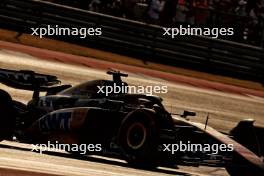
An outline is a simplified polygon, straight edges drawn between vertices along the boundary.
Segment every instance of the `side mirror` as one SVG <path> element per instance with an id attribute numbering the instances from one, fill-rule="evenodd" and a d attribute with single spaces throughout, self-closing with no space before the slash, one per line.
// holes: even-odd
<path id="1" fill-rule="evenodd" d="M 184 110 L 183 115 L 182 113 L 181 117 L 186 118 L 188 116 L 196 116 L 196 113 L 191 111 L 188 111 Z"/>
<path id="2" fill-rule="evenodd" d="M 120 71 L 110 70 L 111 71 L 107 71 L 107 75 L 108 74 L 113 76 L 113 81 L 117 83 L 122 83 L 121 77 L 128 77 L 128 74 L 122 73 Z"/>

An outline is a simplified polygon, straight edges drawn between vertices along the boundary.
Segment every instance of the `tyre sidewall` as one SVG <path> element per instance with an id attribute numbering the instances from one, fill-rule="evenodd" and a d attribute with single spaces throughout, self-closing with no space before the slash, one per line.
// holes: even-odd
<path id="1" fill-rule="evenodd" d="M 11 137 L 14 130 L 15 122 L 14 112 L 14 108 L 12 103 L 12 99 L 10 95 L 6 92 L 2 90 L 0 90 L 0 112 L 1 116 L 0 121 L 0 141 Z"/>
<path id="2" fill-rule="evenodd" d="M 119 139 L 119 144 L 125 155 L 127 160 L 130 164 L 135 165 L 136 163 L 140 165 L 142 163 L 147 164 L 149 165 L 154 163 L 155 159 L 155 154 L 157 150 L 158 142 L 158 131 L 159 131 L 156 120 L 155 121 L 154 115 L 143 110 L 138 110 L 128 114 L 122 122 L 121 126 L 119 130 L 118 141 Z M 127 136 L 128 130 L 134 123 L 141 124 L 142 124 L 146 130 L 146 139 L 144 140 L 144 144 L 139 148 L 137 149 L 133 149 L 128 145 Z"/>

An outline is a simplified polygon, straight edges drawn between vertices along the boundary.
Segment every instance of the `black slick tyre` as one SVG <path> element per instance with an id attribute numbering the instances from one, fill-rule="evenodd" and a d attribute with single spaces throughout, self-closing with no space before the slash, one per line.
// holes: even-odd
<path id="1" fill-rule="evenodd" d="M 127 161 L 131 166 L 136 167 L 152 168 L 158 165 L 157 159 L 156 161 L 155 154 L 157 153 L 158 139 L 159 129 L 155 120 L 154 113 L 150 113 L 146 110 L 142 109 L 138 109 L 128 114 L 124 119 L 121 124 L 118 135 L 118 141 L 121 148 Z"/>
<path id="2" fill-rule="evenodd" d="M 0 127 L 0 141 L 7 139 L 11 137 L 14 130 L 15 123 L 14 110 L 11 96 L 6 92 L 2 90 L 0 90 Z"/>

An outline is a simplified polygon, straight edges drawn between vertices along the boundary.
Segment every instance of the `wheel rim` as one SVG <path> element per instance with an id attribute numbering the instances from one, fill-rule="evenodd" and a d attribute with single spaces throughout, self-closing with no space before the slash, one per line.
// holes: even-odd
<path id="1" fill-rule="evenodd" d="M 135 123 L 134 123 L 128 128 L 126 138 L 127 143 L 129 147 L 135 150 L 136 149 L 138 149 L 144 145 L 146 138 L 147 135 L 147 131 L 145 127 L 142 123 L 137 123 L 139 122 Z"/>

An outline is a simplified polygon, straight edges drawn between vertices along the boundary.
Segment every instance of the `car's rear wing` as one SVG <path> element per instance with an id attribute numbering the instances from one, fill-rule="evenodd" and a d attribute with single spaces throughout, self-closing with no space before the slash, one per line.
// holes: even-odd
<path id="1" fill-rule="evenodd" d="M 61 81 L 55 76 L 42 74 L 36 73 L 34 71 L 26 70 L 22 70 L 18 71 L 12 70 L 0 69 L 0 83 L 4 84 L 10 87 L 16 88 L 17 89 L 30 90 L 34 91 L 34 95 L 36 92 L 35 98 L 39 93 L 41 91 L 52 91 L 62 89 L 64 89 L 71 86 L 67 85 L 60 85 Z"/>

